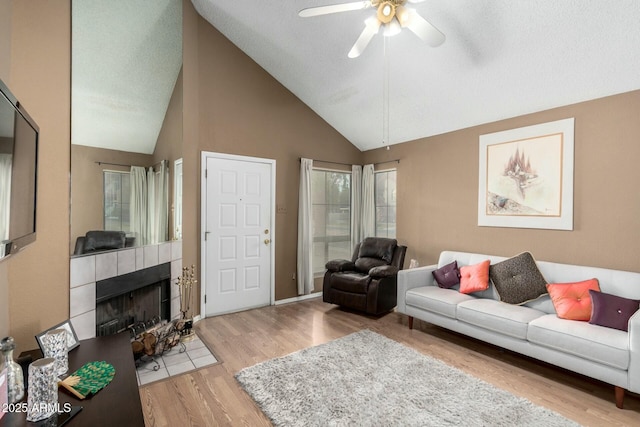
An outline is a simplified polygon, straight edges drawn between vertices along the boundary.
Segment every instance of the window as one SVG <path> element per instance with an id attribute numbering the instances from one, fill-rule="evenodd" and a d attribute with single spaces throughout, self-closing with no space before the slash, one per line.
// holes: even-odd
<path id="1" fill-rule="evenodd" d="M 129 172 L 108 171 L 103 171 L 104 209 L 104 229 L 112 231 L 130 231 L 129 220 L 130 192 L 130 176 Z"/>
<path id="2" fill-rule="evenodd" d="M 396 238 L 396 170 L 388 170 L 375 173 L 375 198 L 376 220 L 376 237 Z"/>
<path id="3" fill-rule="evenodd" d="M 333 259 L 351 259 L 351 174 L 346 172 L 314 169 L 312 173 L 311 191 L 312 195 L 313 248 L 313 267 L 315 274 L 324 272 L 326 262 Z"/>

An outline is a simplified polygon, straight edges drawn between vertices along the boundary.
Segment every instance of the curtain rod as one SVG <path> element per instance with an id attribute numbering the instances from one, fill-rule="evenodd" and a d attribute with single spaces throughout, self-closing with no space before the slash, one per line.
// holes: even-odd
<path id="1" fill-rule="evenodd" d="M 327 163 L 331 164 L 335 164 L 347 166 L 352 166 L 352 164 L 339 162 L 313 159 L 314 162 Z M 376 165 L 388 163 L 394 163 L 392 162 L 400 163 L 400 159 L 393 159 L 395 160 L 390 160 L 374 163 L 374 165 Z M 299 158 L 300 162 L 302 158 Z"/>
<path id="2" fill-rule="evenodd" d="M 131 167 L 136 165 L 122 164 L 106 162 L 96 161 L 95 163 L 99 165 L 119 166 L 124 167 Z M 163 160 L 161 161 L 156 163 L 151 166 L 152 167 L 161 164 Z"/>

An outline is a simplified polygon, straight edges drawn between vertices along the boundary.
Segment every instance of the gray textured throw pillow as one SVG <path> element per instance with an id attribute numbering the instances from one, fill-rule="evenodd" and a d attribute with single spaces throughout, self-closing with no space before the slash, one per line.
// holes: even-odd
<path id="1" fill-rule="evenodd" d="M 490 277 L 496 289 L 501 301 L 512 304 L 522 304 L 529 301 L 534 300 L 548 293 L 546 286 L 547 282 L 539 270 L 533 257 L 529 252 L 524 252 L 518 255 L 490 266 Z"/>

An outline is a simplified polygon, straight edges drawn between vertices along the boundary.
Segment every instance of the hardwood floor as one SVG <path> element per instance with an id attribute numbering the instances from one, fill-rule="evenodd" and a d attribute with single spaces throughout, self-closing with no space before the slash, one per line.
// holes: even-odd
<path id="1" fill-rule="evenodd" d="M 612 386 L 551 366 L 417 320 L 412 331 L 408 328 L 406 316 L 393 312 L 378 319 L 346 311 L 315 298 L 302 302 L 269 307 L 205 319 L 196 325 L 197 333 L 222 363 L 141 387 L 140 392 L 146 425 L 151 426 L 195 426 L 240 425 L 253 426 L 270 425 L 269 421 L 236 382 L 233 375 L 243 368 L 314 345 L 324 343 L 362 329 L 370 329 L 447 363 L 506 390 L 559 413 L 586 426 L 627 426 L 640 425 L 640 397 L 634 394 L 625 396 L 625 410 L 616 409 Z"/>

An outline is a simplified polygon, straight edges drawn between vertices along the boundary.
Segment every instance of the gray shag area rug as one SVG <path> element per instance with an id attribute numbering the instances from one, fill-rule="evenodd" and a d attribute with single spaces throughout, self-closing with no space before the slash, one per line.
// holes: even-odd
<path id="1" fill-rule="evenodd" d="M 579 425 L 560 415 L 501 389 L 374 332 L 364 330 L 324 344 L 309 348 L 246 368 L 236 374 L 236 379 L 276 426 L 527 426 L 547 427 Z"/>

